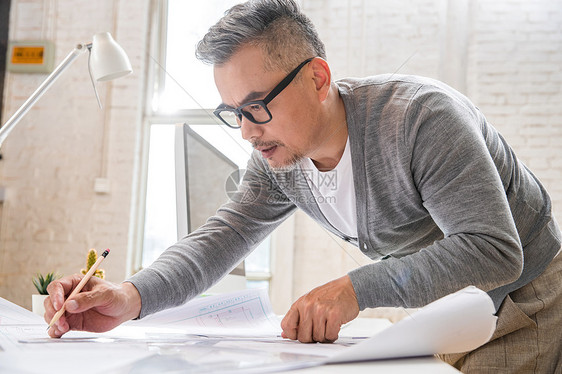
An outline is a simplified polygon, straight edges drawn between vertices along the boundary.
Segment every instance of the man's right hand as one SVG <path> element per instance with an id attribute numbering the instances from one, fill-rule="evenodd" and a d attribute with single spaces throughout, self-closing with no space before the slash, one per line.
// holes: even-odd
<path id="1" fill-rule="evenodd" d="M 124 322 L 139 316 L 141 308 L 141 300 L 140 295 L 134 285 L 128 282 L 120 284 L 114 284 L 96 277 L 92 277 L 80 292 L 71 299 L 66 299 L 82 279 L 83 275 L 75 275 L 65 277 L 50 283 L 47 289 L 50 296 L 45 300 L 45 319 L 48 324 L 56 312 L 62 307 L 66 300 L 66 312 L 61 317 L 48 331 L 50 337 L 59 337 L 71 330 L 98 332 L 108 331 Z"/>

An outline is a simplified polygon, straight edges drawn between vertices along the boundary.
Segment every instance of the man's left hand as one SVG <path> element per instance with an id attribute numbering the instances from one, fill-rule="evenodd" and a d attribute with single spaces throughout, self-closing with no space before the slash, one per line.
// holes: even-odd
<path id="1" fill-rule="evenodd" d="M 281 326 L 283 330 L 282 337 L 294 340 L 298 340 L 303 343 L 318 342 L 328 343 L 337 340 L 340 326 L 352 320 L 360 313 L 356 295 L 350 279 L 347 275 L 314 289 L 297 300 L 291 307 L 282 321 Z"/>

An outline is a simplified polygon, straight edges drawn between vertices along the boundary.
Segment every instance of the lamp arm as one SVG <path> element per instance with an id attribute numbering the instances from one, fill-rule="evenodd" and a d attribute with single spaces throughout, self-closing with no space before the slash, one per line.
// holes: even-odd
<path id="1" fill-rule="evenodd" d="M 51 86 L 62 73 L 73 63 L 76 58 L 87 50 L 90 46 L 90 44 L 78 44 L 66 57 L 24 103 L 0 129 L 0 147 L 3 142 L 11 131 L 28 111 Z"/>

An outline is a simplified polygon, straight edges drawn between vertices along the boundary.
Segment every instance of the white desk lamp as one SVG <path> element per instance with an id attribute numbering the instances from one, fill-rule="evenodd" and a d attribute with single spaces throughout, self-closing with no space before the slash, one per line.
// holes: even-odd
<path id="1" fill-rule="evenodd" d="M 28 111 L 51 86 L 55 81 L 71 64 L 76 58 L 87 50 L 90 51 L 89 67 L 92 78 L 98 81 L 105 81 L 119 78 L 132 72 L 132 68 L 129 60 L 124 50 L 117 44 L 109 32 L 95 34 L 92 42 L 87 44 L 78 44 L 54 70 L 37 89 L 13 115 L 0 129 L 0 147 L 11 131 Z"/>

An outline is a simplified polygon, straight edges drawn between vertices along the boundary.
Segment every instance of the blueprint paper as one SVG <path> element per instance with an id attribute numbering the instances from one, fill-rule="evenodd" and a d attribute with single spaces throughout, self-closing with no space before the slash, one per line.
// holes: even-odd
<path id="1" fill-rule="evenodd" d="M 0 326 L 13 325 L 43 324 L 45 324 L 44 319 L 40 316 L 36 314 L 32 313 L 28 310 L 15 304 L 8 301 L 0 297 Z"/>
<path id="2" fill-rule="evenodd" d="M 248 289 L 221 295 L 198 297 L 181 306 L 162 311 L 146 317 L 141 320 L 128 322 L 126 326 L 155 326 L 178 329 L 185 332 L 209 336 L 226 335 L 231 336 L 266 337 L 281 336 L 280 320 L 273 312 L 266 289 Z"/>

